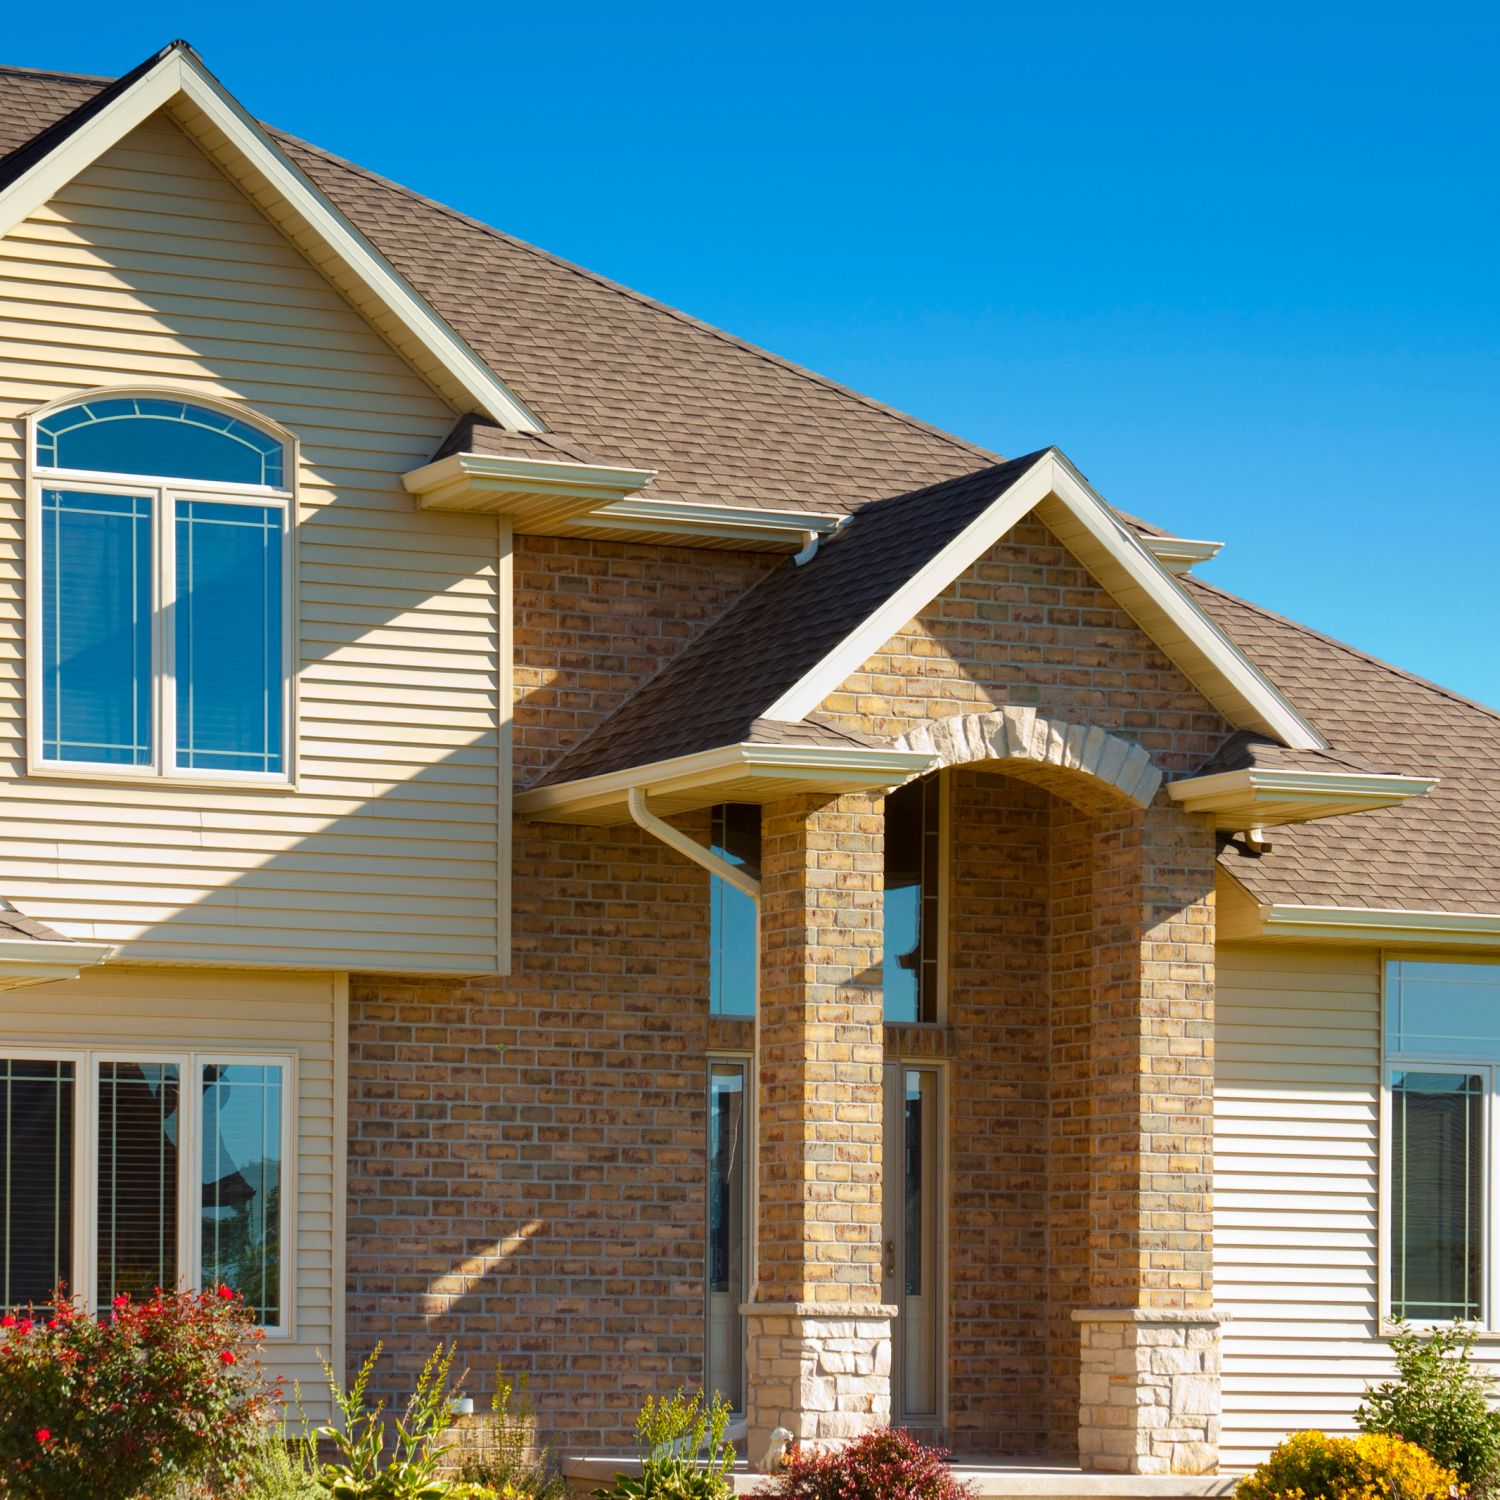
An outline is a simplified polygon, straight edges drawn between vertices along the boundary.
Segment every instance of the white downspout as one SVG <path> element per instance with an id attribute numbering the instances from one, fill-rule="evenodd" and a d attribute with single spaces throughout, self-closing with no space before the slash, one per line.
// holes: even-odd
<path id="1" fill-rule="evenodd" d="M 635 787 L 627 791 L 627 806 L 632 820 L 646 832 L 728 883 L 751 899 L 755 907 L 757 960 L 753 1020 L 753 1046 L 750 1070 L 750 1095 L 754 1108 L 754 1128 L 750 1133 L 750 1151 L 748 1157 L 752 1206 L 747 1277 L 746 1301 L 754 1301 L 758 1280 L 758 1188 L 759 1061 L 760 1043 L 759 966 L 761 882 L 743 869 L 669 824 L 649 809 L 644 788 Z"/>

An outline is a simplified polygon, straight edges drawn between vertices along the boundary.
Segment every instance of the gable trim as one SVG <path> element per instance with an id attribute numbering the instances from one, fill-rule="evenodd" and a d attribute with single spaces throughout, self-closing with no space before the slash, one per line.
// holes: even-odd
<path id="1" fill-rule="evenodd" d="M 184 44 L 174 42 L 141 75 L 64 136 L 55 147 L 0 190 L 0 238 L 56 196 L 65 185 L 157 111 L 181 96 L 201 111 L 240 157 L 270 182 L 297 215 L 487 417 L 511 430 L 542 431 L 542 424 L 360 232 L 291 161 Z"/>
<path id="2" fill-rule="evenodd" d="M 1054 501 L 1099 548 L 1109 570 L 1166 623 L 1178 640 L 1157 643 L 1202 691 L 1202 678 L 1213 678 L 1217 692 L 1207 694 L 1237 727 L 1258 729 L 1291 748 L 1325 749 L 1326 742 L 1178 585 L 1166 568 L 1127 530 L 1066 458 L 1055 448 L 1048 450 L 981 515 L 928 562 L 820 662 L 764 712 L 763 718 L 798 723 L 1034 509 Z M 1152 628 L 1126 607 L 1150 637 L 1156 638 Z M 1100 584 L 1113 593 L 1109 578 L 1099 577 Z"/>

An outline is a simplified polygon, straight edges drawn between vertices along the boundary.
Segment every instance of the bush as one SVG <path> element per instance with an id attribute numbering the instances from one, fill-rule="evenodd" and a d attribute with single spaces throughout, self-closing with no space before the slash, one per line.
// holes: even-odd
<path id="1" fill-rule="evenodd" d="M 639 1477 L 617 1474 L 614 1485 L 594 1491 L 596 1500 L 726 1500 L 732 1490 L 725 1476 L 734 1463 L 734 1449 L 724 1441 L 730 1411 L 721 1396 L 707 1401 L 701 1392 L 688 1399 L 681 1387 L 671 1398 L 648 1397 L 636 1419 L 635 1427 L 641 1471 Z"/>
<path id="2" fill-rule="evenodd" d="M 966 1500 L 973 1490 L 954 1479 L 945 1462 L 946 1451 L 925 1445 L 903 1430 L 881 1429 L 864 1435 L 846 1446 L 816 1453 L 790 1449 L 788 1463 L 769 1488 L 758 1493 L 784 1500 Z"/>
<path id="3" fill-rule="evenodd" d="M 294 1388 L 293 1405 L 297 1416 L 298 1436 L 292 1436 L 285 1413 L 279 1422 L 265 1426 L 248 1466 L 243 1500 L 323 1500 L 326 1491 L 317 1483 L 318 1461 L 316 1440 L 309 1429 L 302 1405 L 300 1388 Z"/>
<path id="4" fill-rule="evenodd" d="M 1498 1389 L 1493 1375 L 1472 1363 L 1476 1331 L 1455 1323 L 1423 1335 L 1402 1324 L 1390 1341 L 1397 1369 L 1397 1378 L 1368 1390 L 1355 1419 L 1364 1432 L 1389 1434 L 1414 1442 L 1454 1472 L 1474 1496 L 1484 1497 L 1500 1485 L 1500 1414 L 1490 1408 Z"/>
<path id="5" fill-rule="evenodd" d="M 80 1312 L 59 1286 L 48 1310 L 0 1316 L 0 1495 L 51 1500 L 126 1500 L 180 1490 L 190 1494 L 238 1493 L 266 1423 L 269 1401 L 255 1352 L 260 1334 L 244 1301 L 226 1288 L 200 1293 L 157 1291 L 141 1302 L 118 1296 L 107 1319 Z"/>
<path id="6" fill-rule="evenodd" d="M 341 1425 L 318 1427 L 315 1436 L 331 1446 L 337 1459 L 319 1469 L 315 1480 L 333 1500 L 442 1500 L 449 1487 L 439 1476 L 444 1458 L 451 1450 L 442 1440 L 450 1421 L 457 1388 L 449 1382 L 456 1348 L 439 1346 L 425 1363 L 402 1416 L 391 1423 L 396 1435 L 395 1452 L 388 1464 L 384 1455 L 388 1438 L 384 1402 L 368 1403 L 368 1385 L 383 1348 L 378 1343 L 346 1392 L 334 1371 L 325 1364 L 332 1396 L 341 1417 Z"/>
<path id="7" fill-rule="evenodd" d="M 1457 1476 L 1413 1443 L 1385 1434 L 1363 1434 L 1356 1438 L 1326 1436 L 1320 1432 L 1310 1431 L 1293 1434 L 1236 1486 L 1235 1500 L 1447 1500 L 1457 1485 Z"/>
<path id="8" fill-rule="evenodd" d="M 513 1500 L 562 1500 L 567 1488 L 562 1476 L 551 1471 L 548 1449 L 538 1443 L 536 1416 L 524 1374 L 513 1379 L 497 1367 L 489 1410 L 462 1429 L 453 1465 L 460 1480 L 476 1488 L 474 1500 L 485 1500 L 479 1489 L 486 1487 Z M 445 1500 L 457 1495 L 466 1500 L 456 1488 Z"/>

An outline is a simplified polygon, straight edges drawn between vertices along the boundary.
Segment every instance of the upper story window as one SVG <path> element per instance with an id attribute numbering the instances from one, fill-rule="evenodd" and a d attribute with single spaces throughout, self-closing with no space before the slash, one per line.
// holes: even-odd
<path id="1" fill-rule="evenodd" d="M 284 780 L 288 771 L 290 494 L 285 487 L 291 467 L 287 440 L 232 413 L 180 399 L 126 395 L 84 399 L 36 419 L 32 474 L 36 490 L 33 609 L 33 761 L 40 766 L 263 780 Z"/>
<path id="2" fill-rule="evenodd" d="M 941 859 L 941 782 L 935 775 L 902 786 L 885 799 L 883 952 L 882 975 L 886 1022 L 934 1022 L 939 1020 L 939 969 L 941 941 L 940 877 Z"/>
<path id="3" fill-rule="evenodd" d="M 1498 1125 L 1495 1100 L 1500 1083 L 1500 964 L 1395 960 L 1387 965 L 1385 1035 L 1388 1091 L 1388 1304 L 1392 1316 L 1417 1321 L 1466 1320 L 1496 1325 L 1490 1267 L 1495 1253 L 1490 1220 L 1500 1159 L 1488 1143 Z"/>
<path id="4" fill-rule="evenodd" d="M 712 1014 L 751 1016 L 755 1013 L 758 978 L 757 920 L 755 904 L 751 898 L 715 874 L 710 882 L 710 1010 Z M 714 851 L 758 877 L 761 857 L 761 807 L 747 804 L 720 804 L 712 810 L 711 840 Z"/>

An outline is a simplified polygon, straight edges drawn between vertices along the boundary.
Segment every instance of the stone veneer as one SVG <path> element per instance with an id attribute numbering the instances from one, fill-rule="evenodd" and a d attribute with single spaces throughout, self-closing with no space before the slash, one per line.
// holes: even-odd
<path id="1" fill-rule="evenodd" d="M 1087 1469 L 1138 1474 L 1209 1474 L 1217 1469 L 1220 1420 L 1220 1315 L 1212 1312 L 1156 1309 L 1080 1309 L 1072 1313 L 1080 1335 L 1081 1363 L 1078 1441 L 1080 1464 Z"/>
<path id="2" fill-rule="evenodd" d="M 745 1304 L 748 1383 L 746 1417 L 751 1461 L 758 1461 L 773 1430 L 784 1427 L 800 1445 L 837 1443 L 889 1422 L 891 1413 L 891 1321 L 898 1310 L 893 1306 L 851 1304 L 835 1309 L 819 1303 L 760 1304 Z"/>

